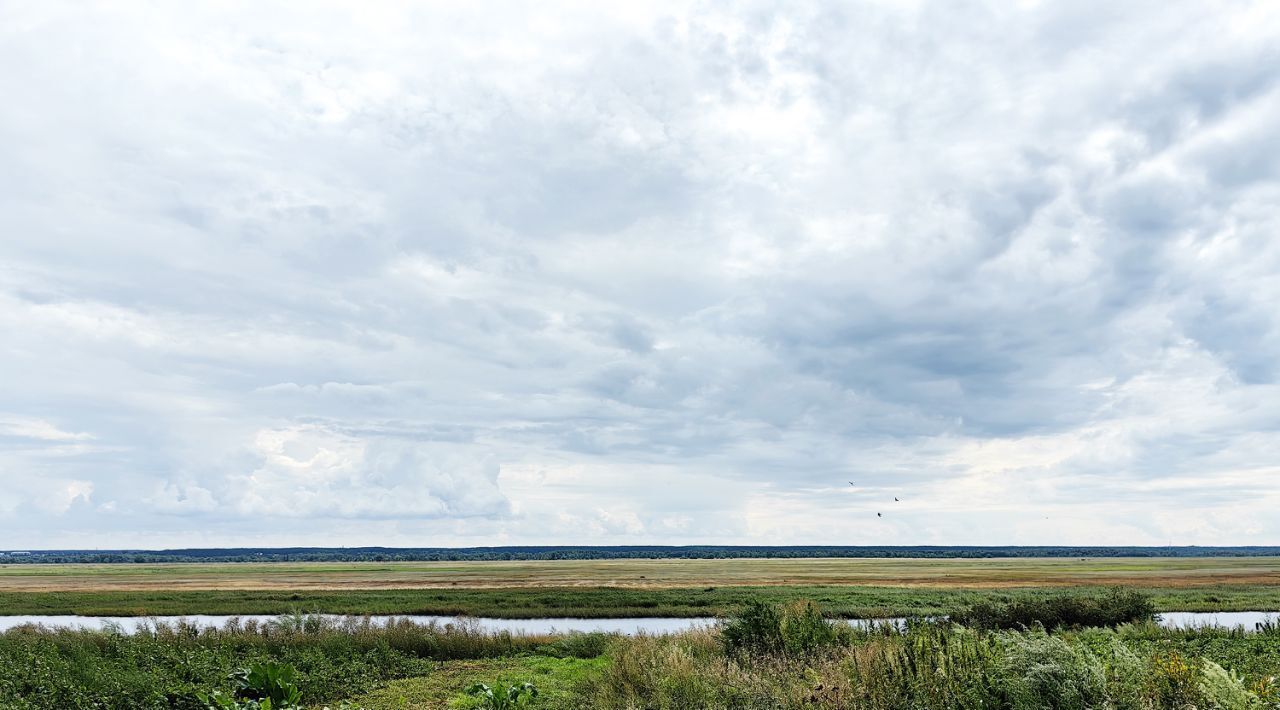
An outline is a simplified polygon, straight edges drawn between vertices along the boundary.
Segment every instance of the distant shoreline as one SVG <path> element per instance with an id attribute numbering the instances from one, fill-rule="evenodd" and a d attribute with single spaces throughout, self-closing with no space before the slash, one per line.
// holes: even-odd
<path id="1" fill-rule="evenodd" d="M 231 563 L 213 561 L 122 564 L 0 564 L 0 614 L 67 614 L 113 616 L 204 614 L 277 614 L 295 611 L 343 614 L 394 614 L 459 615 L 512 618 L 573 617 L 702 617 L 727 613 L 755 600 L 782 603 L 806 599 L 818 601 L 830 615 L 852 618 L 941 615 L 983 599 L 1036 597 L 1123 587 L 1147 591 L 1160 611 L 1241 611 L 1280 610 L 1280 556 L 1184 557 L 895 558 L 606 559 L 308 562 L 304 561 Z"/>
<path id="2" fill-rule="evenodd" d="M 739 546 L 693 545 L 689 546 L 557 546 L 445 547 L 320 547 L 192 548 L 161 550 L 124 549 L 110 550 L 20 550 L 0 551 L 0 564 L 241 562 L 472 561 L 657 559 L 915 558 L 960 559 L 1002 558 L 1143 557 L 1193 558 L 1206 557 L 1280 557 L 1280 546 L 837 546 Z"/>

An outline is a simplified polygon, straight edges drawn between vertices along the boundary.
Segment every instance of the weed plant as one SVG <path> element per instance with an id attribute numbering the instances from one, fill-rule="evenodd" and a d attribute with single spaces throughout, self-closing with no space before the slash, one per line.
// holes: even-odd
<path id="1" fill-rule="evenodd" d="M 279 663 L 294 667 L 303 704 L 335 701 L 394 679 L 430 673 L 439 661 L 511 656 L 564 640 L 546 636 L 483 632 L 476 624 L 421 625 L 402 621 L 381 625 L 366 619 L 293 615 L 270 623 L 232 621 L 215 630 L 186 623 L 154 624 L 132 635 L 115 632 L 20 627 L 0 636 L 0 708 L 43 709 L 107 708 L 203 710 L 207 705 L 199 696 L 217 691 L 235 693 L 234 671 L 256 664 Z"/>

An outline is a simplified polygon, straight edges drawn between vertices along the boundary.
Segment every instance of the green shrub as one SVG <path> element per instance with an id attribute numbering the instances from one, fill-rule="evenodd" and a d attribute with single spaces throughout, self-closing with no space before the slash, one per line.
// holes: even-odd
<path id="1" fill-rule="evenodd" d="M 301 700 L 301 694 L 295 682 L 296 670 L 290 665 L 271 662 L 265 662 L 251 667 L 237 676 L 240 694 L 254 699 L 269 699 L 278 704 L 298 704 Z"/>
<path id="2" fill-rule="evenodd" d="M 268 662 L 233 672 L 230 677 L 235 689 L 231 694 L 216 691 L 198 694 L 209 710 L 301 710 L 302 693 L 294 681 L 296 672 L 292 666 Z M 337 710 L 360 710 L 344 700 Z"/>
<path id="3" fill-rule="evenodd" d="M 1107 693 L 1106 672 L 1104 666 L 1085 646 L 1070 644 L 1062 638 L 1049 635 L 1042 631 L 1000 634 L 1001 658 L 996 675 L 999 686 L 1011 708 L 1055 710 L 1083 710 L 1106 706 Z"/>
<path id="4" fill-rule="evenodd" d="M 1262 707 L 1260 699 L 1247 689 L 1243 678 L 1211 661 L 1203 661 L 1199 689 L 1208 706 L 1218 710 L 1251 710 Z"/>
<path id="5" fill-rule="evenodd" d="M 733 656 L 774 654 L 783 652 L 795 655 L 806 654 L 837 642 L 839 636 L 836 629 L 823 615 L 819 607 L 811 602 L 799 602 L 780 607 L 762 603 L 751 603 L 737 616 L 727 621 L 720 631 L 722 646 L 727 654 Z"/>
<path id="6" fill-rule="evenodd" d="M 525 705 L 538 695 L 538 690 L 532 683 L 525 683 L 508 686 L 504 688 L 495 688 L 483 683 L 477 683 L 467 688 L 466 693 L 481 700 L 483 710 L 514 710 Z"/>
<path id="7" fill-rule="evenodd" d="M 725 652 L 730 655 L 779 653 L 786 647 L 782 629 L 783 618 L 779 609 L 774 605 L 758 602 L 752 602 L 735 617 L 726 621 L 719 633 Z"/>
<path id="8" fill-rule="evenodd" d="M 1098 595 L 1062 595 L 1043 598 L 1021 598 L 1004 601 L 981 601 L 951 615 L 951 621 L 973 628 L 992 629 L 1030 629 L 1038 625 L 1050 630 L 1065 627 L 1115 627 L 1123 624 L 1151 621 L 1155 616 L 1155 607 L 1150 597 L 1136 590 L 1118 588 Z"/>
<path id="9" fill-rule="evenodd" d="M 817 605 L 811 602 L 800 602 L 784 607 L 781 622 L 781 635 L 786 651 L 793 654 L 806 654 L 835 642 L 837 638 L 835 628 L 823 615 Z"/>
<path id="10" fill-rule="evenodd" d="M 1146 710 L 1149 706 L 1145 700 L 1145 680 L 1148 674 L 1147 661 L 1111 630 L 1089 629 L 1067 638 L 1072 642 L 1087 648 L 1101 666 L 1105 677 L 1107 697 L 1116 710 Z"/>
<path id="11" fill-rule="evenodd" d="M 1159 708 L 1196 708 L 1200 706 L 1202 698 L 1201 684 L 1202 660 L 1197 658 L 1189 658 L 1176 651 L 1165 651 L 1152 657 L 1150 670 L 1148 676 L 1152 695 Z"/>

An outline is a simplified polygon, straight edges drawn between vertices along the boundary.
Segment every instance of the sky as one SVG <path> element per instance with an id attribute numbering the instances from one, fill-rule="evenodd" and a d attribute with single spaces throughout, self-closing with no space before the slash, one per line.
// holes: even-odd
<path id="1" fill-rule="evenodd" d="M 1280 544 L 1280 3 L 1187 1 L 595 3 L 166 3 L 10 0 L 0 3 L 0 505 L 0 549 L 297 545 L 732 544 Z"/>

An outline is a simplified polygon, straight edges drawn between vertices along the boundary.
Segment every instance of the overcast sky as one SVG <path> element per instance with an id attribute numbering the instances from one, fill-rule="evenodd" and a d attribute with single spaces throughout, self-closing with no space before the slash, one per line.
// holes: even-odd
<path id="1" fill-rule="evenodd" d="M 1046 2 L 682 3 L 376 4 L 90 3 L 7 0 L 0 9 L 0 548 L 329 544 L 1280 544 L 1280 4 L 1263 2 Z"/>

